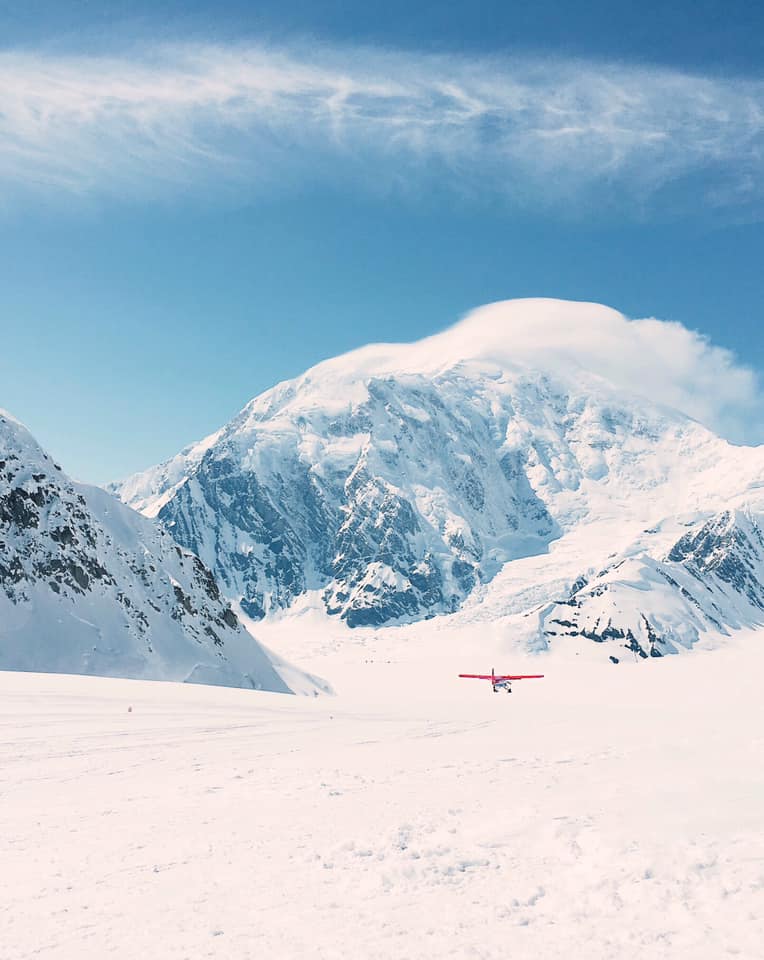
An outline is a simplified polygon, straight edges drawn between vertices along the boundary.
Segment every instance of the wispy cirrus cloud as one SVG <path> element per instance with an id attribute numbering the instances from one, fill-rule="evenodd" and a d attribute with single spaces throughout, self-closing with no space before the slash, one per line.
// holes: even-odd
<path id="1" fill-rule="evenodd" d="M 0 53 L 0 181 L 7 191 L 27 189 L 122 195 L 234 184 L 257 188 L 285 180 L 357 177 L 361 181 L 416 187 L 430 176 L 466 191 L 504 193 L 521 202 L 571 203 L 593 193 L 603 202 L 640 208 L 671 184 L 715 207 L 745 209 L 764 200 L 764 81 L 702 77 L 665 69 L 575 61 L 507 57 L 473 58 L 385 52 L 371 49 L 234 47 L 187 45 L 105 57 L 7 51 Z"/>

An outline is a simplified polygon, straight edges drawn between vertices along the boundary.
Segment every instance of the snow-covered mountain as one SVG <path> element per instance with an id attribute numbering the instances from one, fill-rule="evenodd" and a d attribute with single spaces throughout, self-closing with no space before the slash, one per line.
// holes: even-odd
<path id="1" fill-rule="evenodd" d="M 552 301 L 513 301 L 483 309 L 444 333 L 413 344 L 371 346 L 321 364 L 255 398 L 224 428 L 167 462 L 113 487 L 125 502 L 162 522 L 180 544 L 198 554 L 216 575 L 224 592 L 254 619 L 288 606 L 308 591 L 319 591 L 326 610 L 354 626 L 375 626 L 445 615 L 523 615 L 532 626 L 527 641 L 545 645 L 561 634 L 612 640 L 653 654 L 691 643 L 704 629 L 754 622 L 761 611 L 759 510 L 764 479 L 764 449 L 732 445 L 678 408 L 681 384 L 652 390 L 650 369 L 664 358 L 649 349 L 652 327 L 639 328 L 608 307 Z M 622 342 L 637 358 L 611 379 L 607 351 L 582 353 L 575 338 L 585 334 L 596 344 Z M 533 327 L 551 323 L 565 333 L 563 347 L 547 351 L 533 340 Z"/>
<path id="2" fill-rule="evenodd" d="M 658 657 L 693 645 L 702 634 L 764 623 L 764 516 L 733 510 L 679 525 L 687 527 L 667 549 L 660 529 L 645 531 L 642 537 L 590 578 L 582 574 L 570 587 L 565 596 L 540 610 L 540 634 L 548 645 L 557 638 L 580 636 L 600 643 L 613 640 L 638 657 Z M 667 522 L 664 526 L 675 528 L 677 523 Z"/>
<path id="3" fill-rule="evenodd" d="M 0 669 L 89 674 L 150 679 L 167 679 L 290 692 L 264 650 L 247 633 L 221 593 L 211 573 L 198 558 L 174 542 L 167 532 L 99 489 L 71 482 L 16 419 L 0 410 Z"/>

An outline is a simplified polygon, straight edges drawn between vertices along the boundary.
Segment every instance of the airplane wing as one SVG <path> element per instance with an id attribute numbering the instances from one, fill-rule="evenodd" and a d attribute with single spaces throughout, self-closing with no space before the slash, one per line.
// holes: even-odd
<path id="1" fill-rule="evenodd" d="M 497 681 L 508 680 L 530 679 L 535 678 L 543 678 L 545 675 L 489 675 L 467 674 L 459 674 L 459 678 L 471 678 Z"/>

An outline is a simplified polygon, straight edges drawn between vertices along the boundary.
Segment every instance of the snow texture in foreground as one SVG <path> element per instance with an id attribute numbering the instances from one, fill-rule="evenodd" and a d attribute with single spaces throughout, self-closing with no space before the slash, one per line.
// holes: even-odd
<path id="1" fill-rule="evenodd" d="M 490 694 L 479 682 L 456 680 L 457 669 L 491 667 L 481 656 L 405 661 L 403 645 L 387 661 L 374 652 L 351 668 L 324 656 L 314 662 L 346 692 L 334 700 L 279 697 L 245 691 L 89 678 L 0 674 L 0 903 L 0 941 L 4 960 L 162 957 L 247 957 L 441 960 L 445 958 L 585 960 L 759 960 L 764 939 L 764 748 L 760 679 L 764 665 L 760 635 L 732 640 L 722 649 L 658 661 L 650 671 L 549 655 L 542 658 L 547 679 L 519 684 L 512 696 Z M 519 658 L 496 668 L 523 668 Z"/>

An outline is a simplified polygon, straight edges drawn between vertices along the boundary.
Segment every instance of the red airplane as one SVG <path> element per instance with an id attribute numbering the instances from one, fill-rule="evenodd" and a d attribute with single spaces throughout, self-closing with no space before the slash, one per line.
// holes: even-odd
<path id="1" fill-rule="evenodd" d="M 506 692 L 511 693 L 511 682 L 515 680 L 544 678 L 544 675 L 496 675 L 493 668 L 490 675 L 464 674 L 459 674 L 459 678 L 468 678 L 486 680 L 490 680 L 492 684 L 493 693 L 499 690 L 506 690 Z"/>

